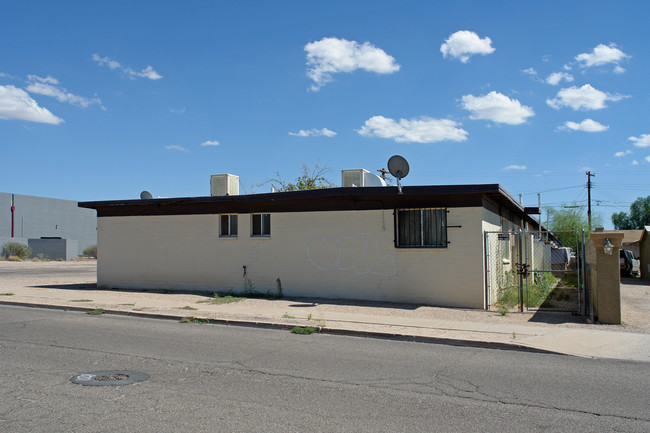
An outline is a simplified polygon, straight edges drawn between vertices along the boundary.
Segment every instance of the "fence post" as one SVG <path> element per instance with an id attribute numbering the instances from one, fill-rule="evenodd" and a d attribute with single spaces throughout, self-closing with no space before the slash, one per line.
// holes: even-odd
<path id="1" fill-rule="evenodd" d="M 489 255 L 488 232 L 484 230 L 484 261 L 485 269 L 484 274 L 485 278 L 485 282 L 484 286 L 485 290 L 485 309 L 489 309 L 489 292 L 490 288 L 489 277 L 490 279 L 489 272 Z"/>
<path id="2" fill-rule="evenodd" d="M 520 268 L 523 264 L 523 239 L 522 230 L 520 227 L 518 230 L 518 248 L 519 252 L 518 257 L 518 264 L 516 268 Z M 520 271 L 520 269 L 518 269 L 519 279 L 519 308 L 520 312 L 524 312 L 524 306 L 523 285 L 523 275 Z"/>

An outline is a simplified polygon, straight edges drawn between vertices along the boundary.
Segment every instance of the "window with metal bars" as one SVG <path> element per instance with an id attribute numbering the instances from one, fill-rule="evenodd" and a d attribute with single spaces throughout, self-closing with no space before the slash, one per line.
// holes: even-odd
<path id="1" fill-rule="evenodd" d="M 219 232 L 220 237 L 237 237 L 238 233 L 238 216 L 229 214 L 221 214 L 220 217 L 220 234 Z"/>
<path id="2" fill-rule="evenodd" d="M 420 208 L 418 209 L 396 209 L 396 247 L 403 248 L 447 248 L 447 210 L 443 208 Z"/>

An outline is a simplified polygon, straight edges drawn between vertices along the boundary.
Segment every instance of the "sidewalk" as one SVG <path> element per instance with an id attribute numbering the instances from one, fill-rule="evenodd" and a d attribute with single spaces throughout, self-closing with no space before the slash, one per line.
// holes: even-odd
<path id="1" fill-rule="evenodd" d="M 53 274 L 46 283 L 44 277 L 26 275 L 4 279 L 5 273 L 0 274 L 0 304 L 20 305 L 81 310 L 101 309 L 106 313 L 165 318 L 177 320 L 190 316 L 224 324 L 289 329 L 294 326 L 312 326 L 325 333 L 429 342 L 466 346 L 535 351 L 590 357 L 650 362 L 650 327 L 586 324 L 581 318 L 564 313 L 513 313 L 503 316 L 496 312 L 399 304 L 313 299 L 247 299 L 237 302 L 221 304 L 210 304 L 211 296 L 199 294 L 135 291 L 97 290 L 92 273 L 93 267 L 86 273 Z M 53 268 L 65 266 L 65 270 L 86 265 L 51 264 Z M 0 272 L 10 267 L 1 262 Z M 650 287 L 640 287 L 647 293 Z"/>

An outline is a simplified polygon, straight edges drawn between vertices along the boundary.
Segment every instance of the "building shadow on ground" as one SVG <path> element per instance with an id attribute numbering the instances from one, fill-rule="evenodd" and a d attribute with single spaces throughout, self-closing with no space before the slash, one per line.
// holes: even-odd
<path id="1" fill-rule="evenodd" d="M 566 323 L 584 324 L 588 323 L 587 318 L 578 314 L 570 312 L 549 311 L 543 310 L 537 310 L 529 320 L 529 322 L 534 323 L 557 324 L 568 324 Z"/>

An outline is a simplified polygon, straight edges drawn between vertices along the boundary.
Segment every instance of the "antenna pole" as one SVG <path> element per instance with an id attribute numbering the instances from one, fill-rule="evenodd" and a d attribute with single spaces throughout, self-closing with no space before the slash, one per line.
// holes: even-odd
<path id="1" fill-rule="evenodd" d="M 588 171 L 586 172 L 587 178 L 588 200 L 588 213 L 587 211 L 588 219 L 588 229 L 590 233 L 591 231 L 591 177 L 595 177 L 595 173 L 590 173 L 592 172 Z"/>
<path id="2" fill-rule="evenodd" d="M 385 181 L 389 179 L 385 176 L 390 173 L 384 168 L 381 169 L 376 171 L 380 173 L 380 177 Z"/>

